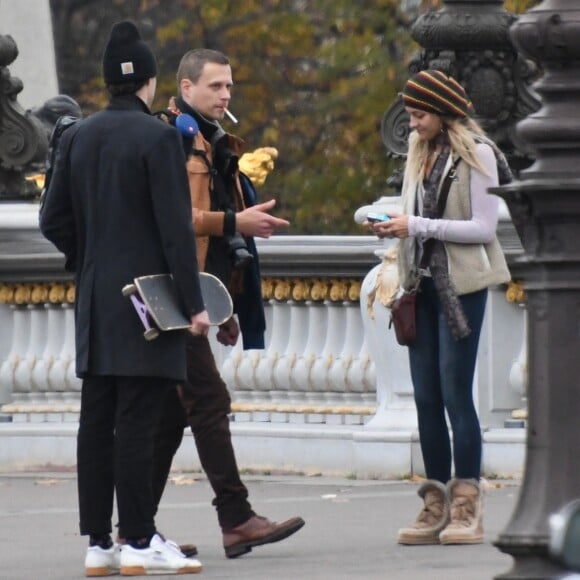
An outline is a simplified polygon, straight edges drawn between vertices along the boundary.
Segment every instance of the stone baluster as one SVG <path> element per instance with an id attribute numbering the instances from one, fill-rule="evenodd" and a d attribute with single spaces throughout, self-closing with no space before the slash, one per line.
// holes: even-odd
<path id="1" fill-rule="evenodd" d="M 66 329 L 62 355 L 67 361 L 65 373 L 65 380 L 67 399 L 72 403 L 78 400 L 77 394 L 81 392 L 82 384 L 82 380 L 77 377 L 76 372 L 76 359 L 75 338 L 74 305 L 68 304 L 63 307 L 65 311 L 65 327 Z"/>
<path id="2" fill-rule="evenodd" d="M 522 403 L 522 408 L 515 409 L 512 413 L 512 420 L 509 425 L 523 426 L 524 422 L 527 417 L 527 398 L 528 376 L 528 333 L 527 312 L 525 308 L 526 297 L 522 283 L 511 283 L 506 293 L 507 300 L 512 303 L 522 312 L 521 323 L 521 342 L 517 354 L 513 360 L 510 368 L 508 381 L 511 388 L 520 399 Z"/>
<path id="3" fill-rule="evenodd" d="M 360 333 L 360 348 L 356 354 L 351 360 L 346 371 L 346 385 L 347 393 L 357 393 L 357 397 L 350 395 L 347 399 L 356 404 L 376 405 L 376 395 L 375 391 L 376 379 L 375 366 L 369 350 L 368 343 L 359 312 L 358 328 L 356 332 Z"/>
<path id="4" fill-rule="evenodd" d="M 227 356 L 222 367 L 222 375 L 227 384 L 235 385 L 236 400 L 241 402 L 251 400 L 253 400 L 252 392 L 255 391 L 256 383 L 256 371 L 261 359 L 269 348 L 269 344 L 271 341 L 273 322 L 273 308 L 269 302 L 265 300 L 264 309 L 266 329 L 264 340 L 265 344 L 265 349 L 254 349 L 242 350 L 242 345 L 238 344 Z"/>
<path id="5" fill-rule="evenodd" d="M 211 339 L 212 348 L 218 369 L 231 394 L 237 393 L 237 400 L 244 400 L 249 392 L 253 389 L 254 381 L 254 367 L 247 351 L 243 351 L 242 346 L 241 337 L 234 347 L 226 347 L 217 343 L 217 339 Z"/>
<path id="6" fill-rule="evenodd" d="M 271 338 L 267 347 L 257 364 L 255 372 L 255 384 L 253 394 L 256 399 L 267 400 L 271 400 L 271 391 L 274 385 L 273 376 L 274 368 L 281 354 L 285 351 L 288 340 L 288 328 L 290 327 L 289 310 L 286 306 L 285 302 L 273 298 L 270 302 L 270 306 L 272 310 L 272 319 Z M 275 400 L 272 402 L 279 402 L 281 401 Z"/>
<path id="7" fill-rule="evenodd" d="M 76 361 L 75 338 L 74 306 L 66 303 L 63 307 L 65 314 L 65 338 L 60 356 L 60 358 L 64 363 L 64 384 L 66 393 L 68 394 L 81 391 L 81 382 L 76 375 Z"/>
<path id="8" fill-rule="evenodd" d="M 34 368 L 45 347 L 47 334 L 47 318 L 43 310 L 36 305 L 29 303 L 26 307 L 26 315 L 29 320 L 29 327 L 30 331 L 27 338 L 28 342 L 22 356 L 18 362 L 14 372 L 14 389 L 21 393 L 28 392 L 30 397 L 28 402 L 32 405 L 39 405 L 46 402 L 46 385 L 41 385 L 34 382 L 33 377 Z"/>
<path id="9" fill-rule="evenodd" d="M 310 300 L 306 301 L 305 306 L 308 312 L 308 324 L 304 349 L 301 357 L 297 360 L 292 373 L 292 385 L 295 390 L 304 392 L 305 400 L 310 400 L 310 393 L 315 390 L 315 386 L 312 375 L 312 368 L 317 357 L 320 351 L 320 347 L 324 344 L 327 323 L 328 311 L 323 302 L 318 298 L 315 300 Z M 317 288 L 326 288 L 326 286 L 319 281 L 314 281 L 310 294 L 318 292 Z"/>
<path id="10" fill-rule="evenodd" d="M 60 320 L 63 326 L 64 333 L 61 348 L 51 366 L 49 370 L 49 382 L 51 386 L 51 390 L 56 393 L 63 393 L 68 390 L 67 379 L 67 374 L 68 368 L 75 355 L 74 344 L 74 323 L 71 328 L 71 318 L 74 319 L 74 311 L 69 304 L 61 304 L 62 313 L 63 315 Z"/>
<path id="11" fill-rule="evenodd" d="M 313 403 L 328 405 L 340 405 L 341 401 L 341 394 L 333 390 L 333 386 L 330 380 L 330 373 L 338 355 L 341 351 L 345 341 L 345 310 L 341 302 L 326 299 L 325 306 L 328 310 L 324 345 L 318 354 L 313 364 L 311 372 L 314 389 L 309 395 Z M 344 383 L 340 391 L 344 392 Z"/>
<path id="12" fill-rule="evenodd" d="M 349 284 L 347 280 L 332 279 L 329 297 L 332 302 L 333 306 L 330 310 L 330 315 L 334 317 L 333 324 L 329 329 L 329 333 L 339 332 L 340 338 L 330 343 L 333 352 L 329 358 L 326 382 L 327 386 L 326 400 L 329 405 L 339 406 L 345 404 L 346 382 L 346 372 L 349 356 L 352 351 L 351 340 L 351 334 L 355 329 L 349 328 L 349 311 L 353 312 L 353 304 L 347 301 Z M 354 310 L 358 315 L 358 308 Z"/>
<path id="13" fill-rule="evenodd" d="M 521 346 L 517 356 L 514 360 L 509 373 L 509 385 L 522 400 L 522 408 L 514 410 L 512 413 L 515 425 L 523 426 L 523 422 L 527 417 L 527 397 L 528 375 L 527 342 L 528 342 L 527 317 L 525 309 L 523 315 L 523 326 Z"/>
<path id="14" fill-rule="evenodd" d="M 58 385 L 52 385 L 49 379 L 51 367 L 62 349 L 65 331 L 64 314 L 61 306 L 49 303 L 44 305 L 46 319 L 47 333 L 43 351 L 38 358 L 34 367 L 32 375 L 33 384 L 37 390 L 45 390 L 48 402 L 57 402 L 56 393 L 63 388 L 62 382 Z"/>
<path id="15" fill-rule="evenodd" d="M 298 397 L 300 390 L 293 392 L 293 375 L 297 361 L 302 358 L 307 340 L 309 310 L 300 296 L 300 299 L 292 299 L 287 302 L 286 307 L 289 311 L 289 317 L 290 325 L 287 330 L 288 334 L 288 340 L 285 351 L 281 354 L 277 361 L 273 374 L 273 384 L 276 391 L 276 395 L 287 403 L 296 404 L 302 402 Z M 294 296 L 296 288 L 294 287 L 292 291 Z"/>
<path id="16" fill-rule="evenodd" d="M 13 403 L 20 403 L 25 399 L 24 394 L 26 390 L 22 391 L 16 388 L 15 381 L 15 372 L 17 368 L 28 343 L 28 339 L 30 332 L 30 314 L 26 307 L 18 306 L 10 306 L 13 314 L 12 341 L 12 346 L 8 354 L 0 368 L 0 384 L 3 390 L 13 394 Z"/>

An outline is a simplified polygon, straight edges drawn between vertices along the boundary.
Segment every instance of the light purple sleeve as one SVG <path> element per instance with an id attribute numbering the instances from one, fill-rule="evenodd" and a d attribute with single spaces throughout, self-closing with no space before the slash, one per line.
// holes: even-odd
<path id="1" fill-rule="evenodd" d="M 488 243 L 492 241 L 496 232 L 498 217 L 499 200 L 496 196 L 487 193 L 487 188 L 498 186 L 498 178 L 496 160 L 492 149 L 489 145 L 481 143 L 477 145 L 477 153 L 489 176 L 471 167 L 470 176 L 470 183 L 472 218 L 468 220 L 431 219 L 418 216 L 409 216 L 409 235 L 423 239 L 434 238 L 439 240 L 460 243 Z"/>

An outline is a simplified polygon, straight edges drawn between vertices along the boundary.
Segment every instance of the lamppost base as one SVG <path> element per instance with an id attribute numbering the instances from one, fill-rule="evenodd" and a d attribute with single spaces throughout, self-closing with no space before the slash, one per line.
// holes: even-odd
<path id="1" fill-rule="evenodd" d="M 561 566 L 550 560 L 546 550 L 538 550 L 538 546 L 515 545 L 508 539 L 501 538 L 493 544 L 503 552 L 511 555 L 514 559 L 512 568 L 508 571 L 502 574 L 495 576 L 493 580 L 556 580 L 564 578 L 566 572 Z M 521 538 L 515 539 L 519 543 Z"/>

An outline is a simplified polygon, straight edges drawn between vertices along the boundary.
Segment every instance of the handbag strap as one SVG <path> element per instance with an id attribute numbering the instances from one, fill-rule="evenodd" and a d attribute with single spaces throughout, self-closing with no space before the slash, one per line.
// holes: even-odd
<path id="1" fill-rule="evenodd" d="M 440 219 L 444 212 L 446 205 L 451 183 L 456 177 L 456 169 L 458 164 L 461 160 L 461 156 L 457 158 L 444 178 L 437 202 L 437 207 L 436 218 Z M 428 268 L 434 248 L 436 240 L 434 238 L 430 238 L 423 243 L 423 253 L 419 266 L 419 270 Z"/>

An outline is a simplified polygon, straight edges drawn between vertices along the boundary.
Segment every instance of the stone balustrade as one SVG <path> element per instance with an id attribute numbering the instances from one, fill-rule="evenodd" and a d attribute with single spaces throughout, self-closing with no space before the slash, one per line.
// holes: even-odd
<path id="1" fill-rule="evenodd" d="M 258 241 L 267 324 L 266 349 L 242 351 L 241 344 L 229 349 L 214 342 L 216 358 L 233 397 L 232 429 L 241 466 L 382 475 L 422 472 L 416 434 L 416 423 L 406 350 L 397 344 L 388 323 L 388 311 L 381 303 L 381 289 L 395 272 L 388 243 L 367 235 L 355 236 L 280 236 Z M 36 204 L 17 204 L 0 207 L 0 391 L 0 411 L 4 420 L 0 425 L 0 470 L 59 462 L 74 465 L 74 442 L 79 406 L 80 382 L 74 375 L 74 284 L 62 269 L 62 259 L 40 235 L 36 223 Z M 482 335 L 475 390 L 477 405 L 487 439 L 484 454 L 488 472 L 502 473 L 517 472 L 522 462 L 523 429 L 503 429 L 513 410 L 522 408 L 525 391 L 524 308 L 521 287 L 492 288 Z M 188 437 L 174 466 L 191 469 L 192 444 Z M 51 455 L 45 437 L 67 442 L 65 449 Z M 398 198 L 383 198 L 374 205 L 392 209 Z M 361 208 L 355 217 L 359 221 L 367 208 Z"/>

